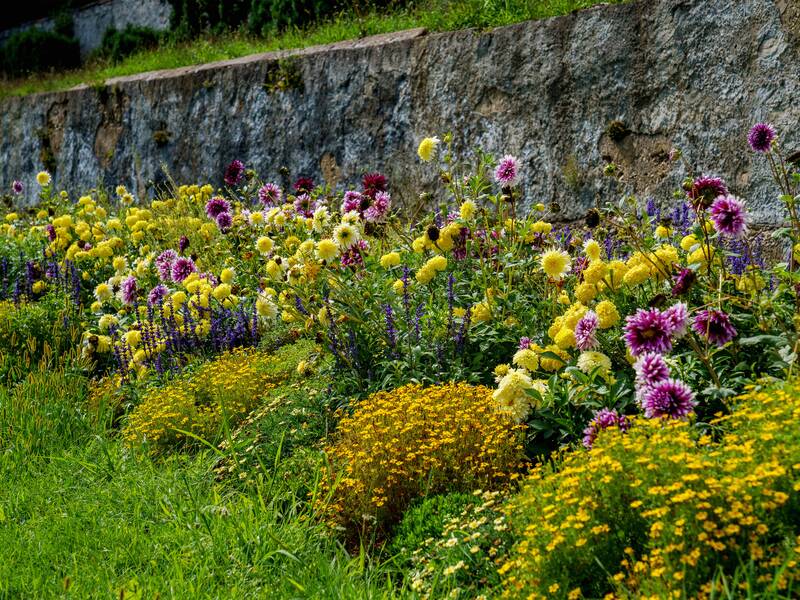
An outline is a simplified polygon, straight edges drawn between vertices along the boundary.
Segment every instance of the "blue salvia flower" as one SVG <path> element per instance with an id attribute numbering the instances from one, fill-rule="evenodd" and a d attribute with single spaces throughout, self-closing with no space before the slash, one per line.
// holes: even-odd
<path id="1" fill-rule="evenodd" d="M 454 275 L 451 273 L 448 278 L 448 288 L 447 292 L 448 296 L 448 317 L 447 328 L 448 336 L 452 335 L 452 330 L 454 325 L 453 318 L 454 313 L 455 297 L 454 289 L 455 279 Z"/>
<path id="2" fill-rule="evenodd" d="M 462 354 L 465 348 L 468 331 L 468 327 L 471 320 L 471 307 L 468 307 L 462 320 L 461 325 L 456 335 L 455 344 L 457 354 Z"/>
<path id="3" fill-rule="evenodd" d="M 384 314 L 385 318 L 387 339 L 389 344 L 391 356 L 396 354 L 397 336 L 392 308 L 390 304 L 386 303 L 384 306 Z"/>

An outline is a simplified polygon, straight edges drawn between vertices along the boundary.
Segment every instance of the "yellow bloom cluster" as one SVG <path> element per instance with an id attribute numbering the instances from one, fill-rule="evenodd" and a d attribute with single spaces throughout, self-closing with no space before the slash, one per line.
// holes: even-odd
<path id="1" fill-rule="evenodd" d="M 625 435 L 615 428 L 601 433 L 591 451 L 568 452 L 557 467 L 541 466 L 534 470 L 521 491 L 508 505 L 508 515 L 519 542 L 501 569 L 505 598 L 590 597 L 631 597 L 659 598 L 708 597 L 718 568 L 734 570 L 737 556 L 752 563 L 757 582 L 766 586 L 774 581 L 781 591 L 800 575 L 800 543 L 790 517 L 800 508 L 800 438 L 795 428 L 784 426 L 800 418 L 800 390 L 789 386 L 783 389 L 747 394 L 738 400 L 740 405 L 731 416 L 719 418 L 714 425 L 728 432 L 718 444 L 706 436 L 698 438 L 690 422 L 637 419 Z"/>
<path id="2" fill-rule="evenodd" d="M 326 448 L 331 466 L 323 478 L 321 500 L 330 495 L 330 501 L 319 500 L 330 524 L 346 527 L 351 534 L 397 521 L 414 498 L 446 491 L 480 488 L 490 489 L 516 478 L 522 461 L 521 428 L 495 410 L 490 388 L 459 383 L 451 383 L 426 388 L 416 384 L 410 384 L 389 392 L 379 392 L 359 403 L 354 413 L 341 421 L 336 441 Z"/>
<path id="3" fill-rule="evenodd" d="M 123 433 L 125 440 L 130 444 L 147 443 L 155 450 L 169 446 L 192 441 L 192 436 L 208 439 L 217 435 L 224 421 L 233 424 L 245 416 L 257 405 L 258 401 L 275 386 L 276 376 L 273 368 L 274 358 L 270 355 L 251 349 L 238 349 L 228 352 L 171 382 L 164 388 L 153 389 L 145 395 L 142 401 L 131 414 Z"/>

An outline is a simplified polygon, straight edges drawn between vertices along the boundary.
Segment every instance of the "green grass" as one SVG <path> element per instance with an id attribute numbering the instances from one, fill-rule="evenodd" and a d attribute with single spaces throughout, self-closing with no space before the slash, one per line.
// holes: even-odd
<path id="1" fill-rule="evenodd" d="M 246 495 L 215 484 L 209 466 L 212 457 L 204 453 L 189 457 L 175 457 L 157 463 L 146 457 L 128 454 L 117 441 L 99 438 L 81 447 L 75 447 L 5 478 L 0 491 L 0 597 L 52 598 L 67 595 L 78 598 L 105 598 L 120 597 L 159 598 L 370 598 L 387 596 L 390 583 L 381 569 L 369 569 L 364 557 L 350 556 L 317 524 L 300 498 L 293 503 L 286 503 L 285 494 L 274 488 L 269 497 L 262 496 L 271 482 Z M 280 480 L 277 486 L 291 486 L 296 482 Z"/>
<path id="2" fill-rule="evenodd" d="M 86 408 L 87 380 L 78 368 L 35 369 L 11 389 L 0 385 L 0 598 L 314 598 L 386 598 L 402 593 L 392 569 L 371 563 L 365 552 L 350 555 L 316 518 L 309 497 L 315 493 L 322 458 L 319 449 L 303 448 L 299 455 L 264 456 L 262 470 L 245 488 L 217 479 L 215 470 L 221 451 L 212 450 L 154 458 L 143 451 L 124 446 L 107 419 L 99 419 Z M 294 362 L 308 351 L 308 344 L 300 344 L 278 353 L 279 360 Z M 276 429 L 273 437 L 283 436 L 283 430 Z M 296 393 L 293 400 L 308 402 Z M 280 404 L 284 415 L 291 409 Z"/>
<path id="3" fill-rule="evenodd" d="M 624 0 L 425 0 L 410 8 L 383 13 L 372 12 L 361 16 L 345 15 L 304 30 L 292 30 L 265 37 L 256 37 L 237 32 L 214 36 L 206 36 L 186 42 L 165 42 L 157 49 L 140 52 L 115 65 L 105 61 L 95 61 L 78 71 L 34 76 L 21 80 L 7 81 L 0 85 L 0 97 L 4 96 L 63 90 L 81 84 L 97 85 L 111 78 L 235 58 L 267 51 L 301 48 L 417 27 L 424 27 L 431 31 L 445 31 L 472 27 L 489 28 L 523 21 L 550 17 L 589 7 L 601 2 L 620 3 Z"/>

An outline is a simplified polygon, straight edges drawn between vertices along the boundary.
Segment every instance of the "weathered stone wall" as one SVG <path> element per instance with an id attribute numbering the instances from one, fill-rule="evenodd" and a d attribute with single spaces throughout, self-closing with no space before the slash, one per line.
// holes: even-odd
<path id="1" fill-rule="evenodd" d="M 106 30 L 111 29 L 123 29 L 129 25 L 152 28 L 161 31 L 169 28 L 172 8 L 167 0 L 102 0 L 73 11 L 74 34 L 79 43 L 81 56 L 85 58 L 94 50 L 100 47 Z M 46 18 L 0 32 L 0 44 L 14 32 L 35 27 L 51 31 L 55 25 L 54 19 Z"/>
<path id="2" fill-rule="evenodd" d="M 435 169 L 416 160 L 415 147 L 421 137 L 451 130 L 460 149 L 480 146 L 497 154 L 512 153 L 522 158 L 525 201 L 558 201 L 566 218 L 578 218 L 591 204 L 614 199 L 601 170 L 608 159 L 620 164 L 630 188 L 642 197 L 651 195 L 666 202 L 685 172 L 667 159 L 670 149 L 677 146 L 696 170 L 725 177 L 734 191 L 748 200 L 759 223 L 776 223 L 781 210 L 765 162 L 746 149 L 746 134 L 753 121 L 770 120 L 781 130 L 786 149 L 800 149 L 800 0 L 641 0 L 627 4 L 604 6 L 545 21 L 524 23 L 487 32 L 465 31 L 428 35 L 413 31 L 296 52 L 273 54 L 109 81 L 105 86 L 0 101 L 0 187 L 19 177 L 30 185 L 44 159 L 55 166 L 57 184 L 72 189 L 123 183 L 144 194 L 149 181 L 163 181 L 162 165 L 177 182 L 220 181 L 223 167 L 235 157 L 280 182 L 280 167 L 342 185 L 353 182 L 365 170 L 380 169 L 389 174 L 395 198 L 409 205 L 436 177 Z M 612 141 L 604 129 L 617 118 L 631 130 L 621 141 Z"/>

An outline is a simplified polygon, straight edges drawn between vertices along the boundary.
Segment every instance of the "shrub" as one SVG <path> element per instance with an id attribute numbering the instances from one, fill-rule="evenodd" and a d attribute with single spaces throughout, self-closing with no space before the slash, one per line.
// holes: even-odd
<path id="1" fill-rule="evenodd" d="M 329 522 L 347 529 L 349 534 L 376 529 L 379 533 L 396 523 L 414 499 L 428 495 L 479 488 L 494 488 L 516 478 L 522 459 L 521 428 L 495 410 L 489 388 L 459 383 L 451 383 L 425 388 L 415 383 L 391 391 L 373 394 L 359 404 L 353 413 L 340 422 L 338 439 L 326 449 L 331 464 L 323 478 L 322 487 L 331 496 L 325 507 Z"/>
<path id="2" fill-rule="evenodd" d="M 438 531 L 425 539 L 418 539 L 418 546 L 411 554 L 411 568 L 407 575 L 412 590 L 423 598 L 473 598 L 498 586 L 500 582 L 496 562 L 505 556 L 513 541 L 504 515 L 501 511 L 503 498 L 500 492 L 476 491 L 468 496 L 464 494 L 448 496 L 443 498 L 454 498 L 456 502 L 449 502 L 444 506 L 445 514 L 432 513 Z M 411 510 L 402 523 L 414 522 L 426 512 L 424 502 L 419 512 Z"/>
<path id="3" fill-rule="evenodd" d="M 195 437 L 206 439 L 216 437 L 224 424 L 234 424 L 253 409 L 261 398 L 273 388 L 278 374 L 274 367 L 276 360 L 273 356 L 250 349 L 239 348 L 225 353 L 213 360 L 202 365 L 194 372 L 187 372 L 163 387 L 154 388 L 145 394 L 140 405 L 131 413 L 124 431 L 124 438 L 130 443 L 148 443 L 154 450 L 193 442 Z"/>
<path id="4" fill-rule="evenodd" d="M 151 28 L 128 25 L 125 29 L 121 30 L 110 28 L 105 32 L 101 46 L 98 50 L 98 53 L 116 63 L 128 56 L 141 50 L 154 47 L 158 44 L 160 37 L 159 32 Z"/>
<path id="5" fill-rule="evenodd" d="M 78 41 L 74 37 L 70 37 L 58 32 L 51 32 L 36 28 L 15 32 L 2 46 L 0 60 L 3 72 L 11 76 L 19 76 L 31 73 L 77 68 L 80 64 L 80 53 Z"/>
<path id="6" fill-rule="evenodd" d="M 293 378 L 270 390 L 263 403 L 250 413 L 231 434 L 230 439 L 223 440 L 219 447 L 226 453 L 216 466 L 215 471 L 219 479 L 230 478 L 248 484 L 257 482 L 259 477 L 273 472 L 297 451 L 318 446 L 330 427 L 334 418 L 326 404 L 326 397 L 322 390 L 324 383 L 321 377 Z"/>
<path id="7" fill-rule="evenodd" d="M 773 582 L 775 567 L 786 562 L 787 568 L 777 576 L 777 588 L 784 591 L 800 574 L 795 537 L 800 504 L 800 478 L 796 472 L 800 459 L 800 437 L 795 428 L 784 425 L 800 416 L 800 395 L 796 386 L 746 395 L 732 415 L 715 420 L 711 425 L 725 432 L 718 444 L 695 430 L 689 422 L 637 419 L 626 435 L 615 428 L 601 432 L 592 450 L 567 453 L 558 465 L 535 468 L 521 492 L 508 505 L 509 518 L 518 541 L 509 560 L 501 568 L 506 597 L 600 597 L 607 593 L 657 598 L 708 596 L 715 576 L 732 575 L 742 563 L 750 563 L 757 574 L 751 581 Z"/>
<path id="8" fill-rule="evenodd" d="M 432 496 L 423 499 L 408 510 L 399 524 L 389 548 L 390 552 L 397 555 L 404 561 L 409 561 L 413 555 L 429 541 L 442 536 L 446 525 L 452 518 L 460 514 L 469 505 L 474 503 L 474 498 L 472 494 L 460 492 L 456 493 Z"/>

